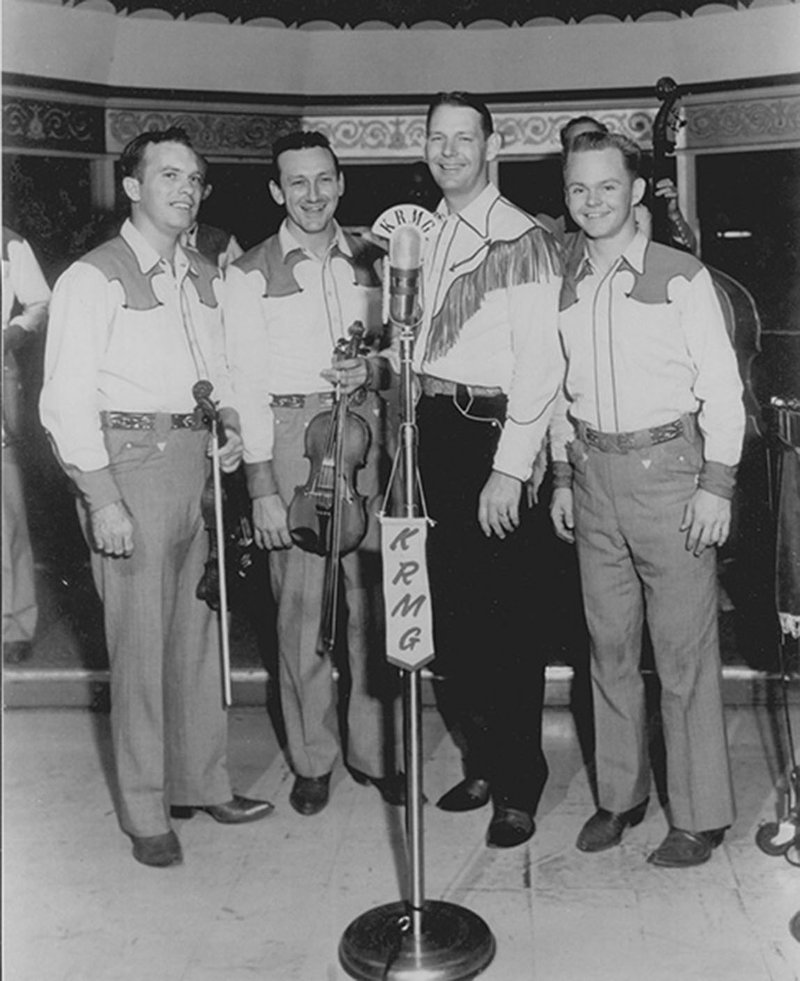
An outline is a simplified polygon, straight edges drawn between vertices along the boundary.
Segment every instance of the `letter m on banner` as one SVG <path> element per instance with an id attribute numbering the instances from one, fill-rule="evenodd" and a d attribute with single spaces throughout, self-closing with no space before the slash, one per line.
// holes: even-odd
<path id="1" fill-rule="evenodd" d="M 434 657 L 431 598 L 426 561 L 427 518 L 380 516 L 383 575 L 383 590 L 386 614 L 386 649 L 388 662 L 407 670 L 417 670 Z"/>

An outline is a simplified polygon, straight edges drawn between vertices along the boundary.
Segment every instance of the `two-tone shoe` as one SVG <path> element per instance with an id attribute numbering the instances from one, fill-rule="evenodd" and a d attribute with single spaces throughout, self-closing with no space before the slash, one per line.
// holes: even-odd
<path id="1" fill-rule="evenodd" d="M 247 823 L 262 819 L 272 813 L 275 805 L 267 801 L 255 800 L 235 794 L 230 800 L 219 804 L 209 805 L 174 806 L 169 809 L 171 817 L 185 820 L 191 818 L 195 812 L 205 812 L 218 822 L 224 824 L 240 824 Z"/>

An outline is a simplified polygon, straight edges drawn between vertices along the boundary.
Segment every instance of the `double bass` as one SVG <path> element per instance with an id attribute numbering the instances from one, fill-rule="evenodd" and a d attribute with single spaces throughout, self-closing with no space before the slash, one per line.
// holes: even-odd
<path id="1" fill-rule="evenodd" d="M 744 395 L 748 432 L 752 435 L 761 435 L 761 410 L 752 386 L 752 363 L 760 351 L 761 322 L 754 298 L 744 286 L 728 274 L 706 264 L 723 312 L 727 330 L 735 351 L 745 391 Z M 684 124 L 680 114 L 680 106 L 683 95 L 681 88 L 671 77 L 665 76 L 656 82 L 655 92 L 661 103 L 653 125 L 653 186 L 662 178 L 668 177 L 676 184 L 675 152 L 678 132 Z M 667 202 L 663 198 L 653 197 L 653 239 L 667 245 L 674 244 L 670 229 L 670 219 L 667 213 Z"/>

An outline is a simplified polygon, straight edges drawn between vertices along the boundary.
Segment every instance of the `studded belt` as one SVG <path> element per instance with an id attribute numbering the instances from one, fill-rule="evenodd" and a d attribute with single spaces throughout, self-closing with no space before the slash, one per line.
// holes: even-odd
<path id="1" fill-rule="evenodd" d="M 624 454 L 636 449 L 640 449 L 670 441 L 683 435 L 692 436 L 695 430 L 694 417 L 686 415 L 670 423 L 635 431 L 617 433 L 599 432 L 578 419 L 573 421 L 578 438 L 589 446 L 604 452 Z"/>
<path id="2" fill-rule="evenodd" d="M 156 428 L 157 420 L 166 417 L 169 421 L 169 429 L 188 429 L 203 428 L 198 423 L 194 413 L 171 414 L 167 413 L 142 413 L 115 411 L 100 411 L 101 428 L 106 429 L 131 430 L 152 430 Z"/>
<path id="3" fill-rule="evenodd" d="M 301 394 L 273 394 L 270 398 L 270 405 L 274 407 L 293 408 L 303 408 L 307 402 L 316 402 L 322 405 L 332 405 L 334 402 L 334 392 L 319 392 L 321 393 Z"/>

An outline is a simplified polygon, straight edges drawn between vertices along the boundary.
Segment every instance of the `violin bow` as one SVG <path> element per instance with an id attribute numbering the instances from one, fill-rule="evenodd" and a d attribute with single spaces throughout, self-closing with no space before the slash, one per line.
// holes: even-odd
<path id="1" fill-rule="evenodd" d="M 220 602 L 219 611 L 223 697 L 223 706 L 228 709 L 232 704 L 229 626 L 229 616 L 225 559 L 225 550 L 223 512 L 223 502 L 219 450 L 226 440 L 226 436 L 220 420 L 217 407 L 210 397 L 214 387 L 208 380 L 199 380 L 192 388 L 198 411 L 210 427 L 212 454 L 212 473 L 215 521 L 215 533 Z"/>

